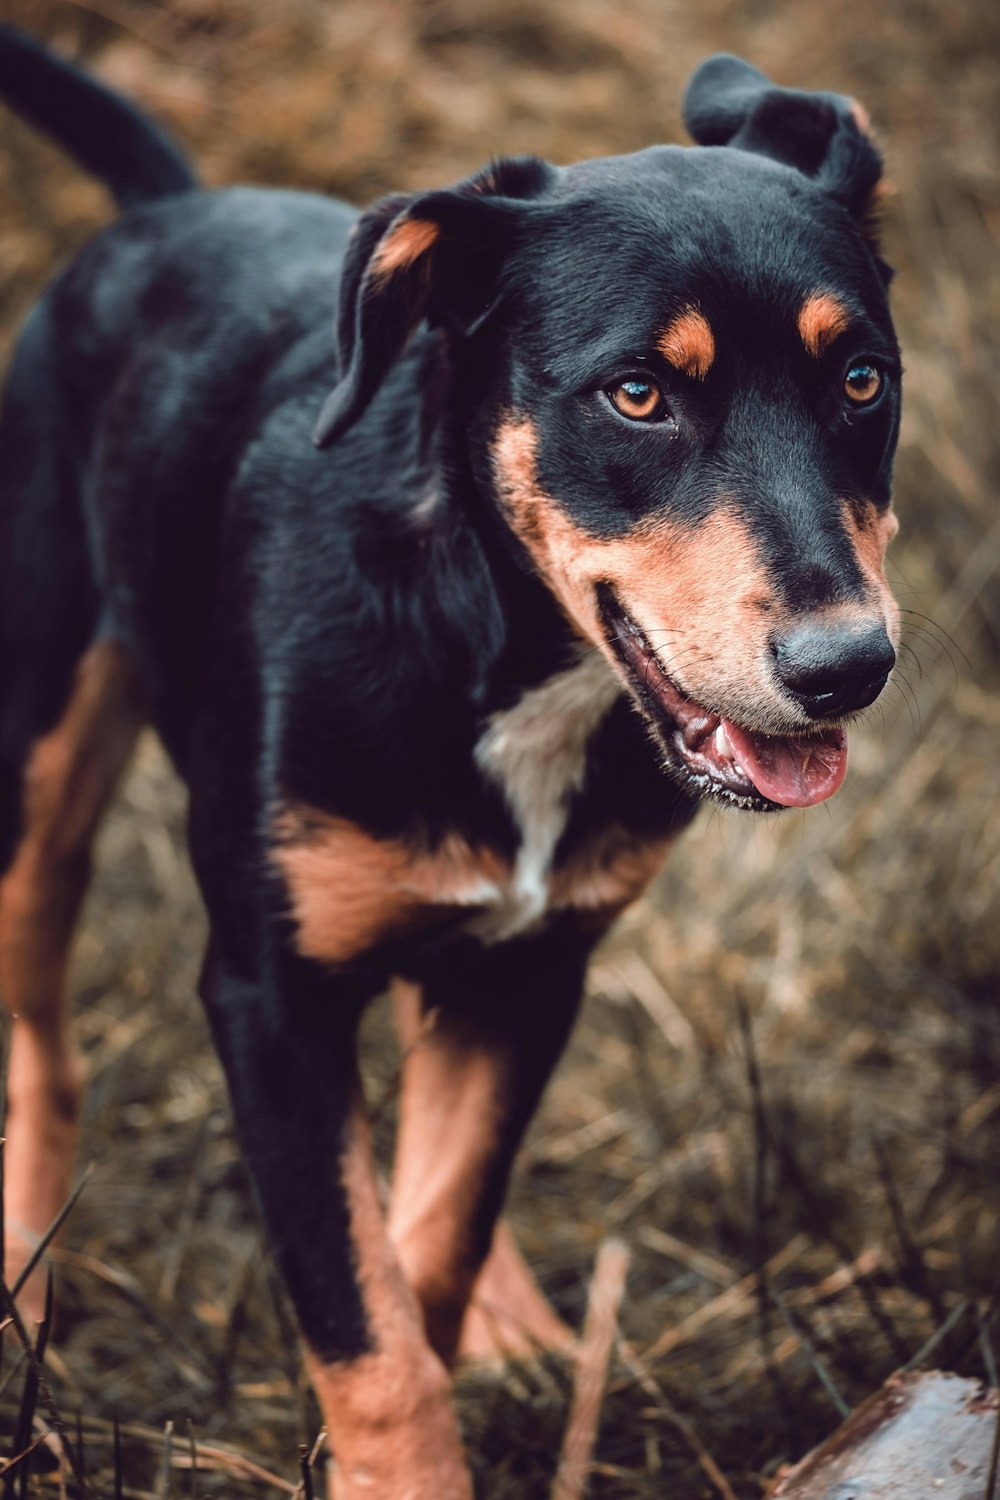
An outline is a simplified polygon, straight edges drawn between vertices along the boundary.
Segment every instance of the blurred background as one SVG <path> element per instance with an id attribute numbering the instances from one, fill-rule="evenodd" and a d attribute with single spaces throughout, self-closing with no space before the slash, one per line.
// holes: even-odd
<path id="1" fill-rule="evenodd" d="M 998 481 L 998 9 L 974 0 L 842 0 L 838 5 L 752 0 L 277 0 L 0 0 L 0 18 L 26 26 L 130 94 L 169 126 L 212 186 L 245 180 L 322 190 L 362 203 L 387 190 L 448 184 L 497 153 L 535 152 L 560 162 L 683 138 L 678 101 L 689 72 L 710 51 L 738 51 L 785 85 L 849 92 L 867 106 L 884 146 L 891 187 L 884 234 L 907 376 L 896 493 L 902 528 L 888 568 L 907 622 L 897 678 L 853 742 L 848 784 L 828 807 L 767 822 L 704 812 L 651 893 L 597 955 L 584 1018 L 533 1129 L 512 1189 L 511 1220 L 546 1289 L 571 1323 L 580 1323 L 596 1248 L 612 1232 L 632 1249 L 619 1350 L 605 1401 L 591 1494 L 602 1497 L 760 1497 L 780 1465 L 804 1453 L 897 1367 L 915 1359 L 996 1381 L 1000 1224 L 1000 515 Z M 105 832 L 75 969 L 76 1008 L 90 1077 L 81 1162 L 97 1163 L 57 1255 L 62 1315 L 49 1363 L 57 1402 L 76 1421 L 89 1473 L 107 1478 L 111 1419 L 122 1422 L 127 1494 L 195 1494 L 186 1478 L 163 1481 L 162 1424 L 175 1421 L 174 1458 L 185 1461 L 189 1420 L 199 1449 L 198 1495 L 261 1496 L 295 1492 L 299 1445 L 315 1437 L 316 1415 L 299 1373 L 294 1333 L 266 1257 L 231 1131 L 224 1090 L 194 993 L 204 924 L 183 848 L 184 797 L 154 740 L 146 738 Z M 5 358 L 22 317 L 52 272 L 112 214 L 104 192 L 12 117 L 0 112 L 0 340 Z M 533 1500 L 548 1493 L 568 1404 L 569 1370 L 549 1360 L 459 1377 L 457 1398 L 482 1500 Z M 381 1011 L 370 1025 L 365 1065 L 382 1135 L 388 1136 L 396 1061 Z M 0 1378 L 0 1433 L 12 1430 L 21 1385 L 10 1348 Z M 55 1476 L 37 1475 L 38 1493 L 57 1493 Z"/>

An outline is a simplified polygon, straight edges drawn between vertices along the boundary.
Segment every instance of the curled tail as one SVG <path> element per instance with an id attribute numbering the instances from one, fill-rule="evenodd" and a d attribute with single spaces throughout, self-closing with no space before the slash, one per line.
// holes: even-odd
<path id="1" fill-rule="evenodd" d="M 123 208 L 197 188 L 198 184 L 184 157 L 159 128 L 123 97 L 48 50 L 35 39 L 9 25 L 0 25 L 0 98 L 23 117 L 55 139 L 86 171 L 103 181 Z"/>

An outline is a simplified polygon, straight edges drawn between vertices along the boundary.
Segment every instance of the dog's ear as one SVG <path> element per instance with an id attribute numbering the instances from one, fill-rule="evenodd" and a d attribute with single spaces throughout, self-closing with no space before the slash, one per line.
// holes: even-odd
<path id="1" fill-rule="evenodd" d="M 882 173 L 882 158 L 870 135 L 867 118 L 862 108 L 849 97 L 827 92 L 806 92 L 779 88 L 755 68 L 737 57 L 721 53 L 703 62 L 690 81 L 682 104 L 685 123 L 694 140 L 705 146 L 727 145 L 767 156 L 795 167 L 843 203 L 865 228 L 873 206 L 873 196 Z"/>
<path id="2" fill-rule="evenodd" d="M 337 325 L 341 378 L 324 404 L 313 437 L 320 448 L 342 435 L 362 413 L 421 321 L 459 333 L 472 331 L 494 304 L 504 257 L 530 200 L 542 197 L 556 176 L 556 170 L 535 157 L 500 159 L 454 188 L 412 195 L 394 195 L 379 201 L 360 218 L 352 236 L 342 274 Z"/>

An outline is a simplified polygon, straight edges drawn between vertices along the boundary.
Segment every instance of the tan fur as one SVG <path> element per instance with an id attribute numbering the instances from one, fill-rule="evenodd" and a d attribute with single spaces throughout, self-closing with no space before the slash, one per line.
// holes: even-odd
<path id="1" fill-rule="evenodd" d="M 420 850 L 396 840 L 378 840 L 350 822 L 306 806 L 285 808 L 275 820 L 272 858 L 283 876 L 296 926 L 298 952 L 330 966 L 343 965 L 381 941 L 430 924 L 449 908 L 468 908 L 471 929 L 488 942 L 537 924 L 548 909 L 572 907 L 610 918 L 639 895 L 665 855 L 666 844 L 629 845 L 615 834 L 565 867 L 551 870 L 548 860 L 564 821 L 561 812 L 542 850 L 530 826 L 524 834 L 524 847 L 512 866 L 487 847 L 473 847 L 457 835 L 448 835 L 434 850 Z M 555 767 L 563 748 L 551 735 L 533 751 L 543 766 Z M 527 805 L 528 821 L 545 834 L 548 803 L 542 797 Z M 599 692 L 593 692 L 593 719 L 598 722 L 607 708 Z M 566 782 L 570 792 L 579 779 L 575 772 Z"/>
<path id="2" fill-rule="evenodd" d="M 479 1194 L 494 1158 L 512 1063 L 509 1053 L 488 1047 L 479 1039 L 436 1028 L 429 1031 L 409 1056 L 404 1069 L 389 1230 L 404 1270 L 422 1305 L 428 1337 L 435 1350 L 449 1364 L 454 1357 L 466 1306 L 478 1268 L 470 1238 Z"/>
<path id="3" fill-rule="evenodd" d="M 458 1352 L 459 1360 L 499 1366 L 510 1360 L 535 1355 L 541 1350 L 568 1352 L 575 1342 L 572 1330 L 560 1319 L 539 1288 L 520 1252 L 509 1228 L 501 1221 L 495 1232 L 491 1251 L 474 1285 L 462 1329 Z"/>
<path id="4" fill-rule="evenodd" d="M 430 221 L 408 218 L 389 230 L 379 244 L 371 259 L 369 276 L 377 281 L 412 265 L 433 246 L 439 235 L 439 226 Z"/>
<path id="5" fill-rule="evenodd" d="M 693 306 L 683 310 L 660 335 L 656 345 L 667 361 L 676 368 L 695 379 L 704 380 L 715 359 L 715 342 L 711 327 L 702 313 Z"/>
<path id="6" fill-rule="evenodd" d="M 343 1363 L 327 1363 L 311 1352 L 307 1360 L 337 1463 L 334 1500 L 373 1500 L 377 1496 L 416 1500 L 432 1495 L 442 1500 L 471 1500 L 471 1491 L 451 1402 L 447 1372 L 424 1338 L 419 1309 L 389 1242 L 378 1199 L 369 1128 L 359 1097 L 349 1123 L 342 1158 L 342 1178 L 347 1199 L 353 1255 L 374 1351 Z"/>
<path id="7" fill-rule="evenodd" d="M 458 1358 L 494 1361 L 546 1348 L 568 1348 L 573 1336 L 546 1302 L 505 1225 L 498 1224 L 490 1251 L 477 1278 L 469 1260 L 467 1233 L 479 1178 L 495 1140 L 494 1118 L 498 1083 L 502 1089 L 508 1069 L 505 1059 L 491 1060 L 485 1047 L 464 1049 L 443 1040 L 421 1015 L 419 988 L 399 981 L 393 988 L 397 1026 L 405 1057 L 390 1229 L 409 1281 L 420 1297 L 431 1342 L 444 1358 L 452 1359 L 461 1325 Z"/>
<path id="8" fill-rule="evenodd" d="M 608 922 L 639 897 L 662 866 L 672 842 L 670 838 L 642 842 L 620 829 L 608 829 L 593 839 L 558 870 L 553 884 L 552 903 L 554 907 L 571 907 L 592 913 Z"/>
<path id="9" fill-rule="evenodd" d="M 76 1138 L 83 1072 L 69 1032 L 65 1001 L 65 979 L 72 934 L 89 873 L 89 847 L 102 812 L 131 748 L 140 720 L 131 670 L 122 650 L 111 641 L 94 646 L 80 662 L 71 694 L 59 723 L 35 745 L 25 771 L 22 836 L 13 860 L 0 886 L 0 994 L 15 1019 L 11 1046 L 5 1155 L 5 1207 L 8 1236 L 7 1276 L 10 1281 L 66 1199 Z M 37 1277 L 26 1293 L 25 1307 L 31 1316 L 41 1311 L 42 1281 Z"/>
<path id="10" fill-rule="evenodd" d="M 498 490 L 510 523 L 530 551 L 539 570 L 579 630 L 618 666 L 597 614 L 595 585 L 607 580 L 650 643 L 665 673 L 691 698 L 756 730 L 786 732 L 791 711 L 770 673 L 769 639 L 789 618 L 775 598 L 751 533 L 736 513 L 724 505 L 693 527 L 660 517 L 640 522 L 626 537 L 609 540 L 591 537 L 574 523 L 556 501 L 538 488 L 535 465 L 536 435 L 529 419 L 511 418 L 501 424 L 494 443 L 493 464 Z M 882 568 L 882 554 L 895 525 L 894 518 L 862 525 L 845 501 L 844 520 L 870 591 L 868 600 L 848 608 L 870 625 L 876 607 L 894 638 L 899 616 Z"/>
<path id="11" fill-rule="evenodd" d="M 806 349 L 814 358 L 820 358 L 831 344 L 846 330 L 850 322 L 850 313 L 832 293 L 821 292 L 810 295 L 803 304 L 798 315 L 797 323 L 799 334 Z"/>
<path id="12" fill-rule="evenodd" d="M 842 507 L 845 526 L 851 539 L 859 569 L 867 584 L 870 597 L 879 605 L 890 639 L 896 643 L 899 635 L 899 608 L 884 573 L 884 560 L 887 547 L 899 530 L 898 519 L 892 510 L 880 513 L 869 502 L 859 510 L 846 500 Z"/>
<path id="13" fill-rule="evenodd" d="M 595 585 L 604 579 L 614 586 L 625 608 L 647 636 L 668 675 L 696 701 L 707 701 L 752 727 L 768 728 L 763 720 L 769 706 L 787 722 L 788 713 L 768 672 L 767 640 L 780 618 L 767 575 L 747 526 L 724 504 L 694 527 L 661 517 L 640 522 L 628 536 L 609 540 L 591 537 L 572 522 L 555 500 L 539 489 L 535 475 L 536 434 L 528 419 L 510 419 L 501 425 L 493 448 L 494 473 L 509 522 L 533 555 L 537 567 L 577 627 L 620 669 L 597 615 Z"/>
<path id="14" fill-rule="evenodd" d="M 851 99 L 850 112 L 860 132 L 868 138 L 872 139 L 874 134 L 870 116 L 866 108 L 859 101 Z"/>
<path id="15" fill-rule="evenodd" d="M 457 836 L 446 838 L 434 851 L 422 852 L 398 841 L 378 840 L 350 822 L 304 806 L 285 809 L 276 820 L 272 857 L 284 876 L 296 925 L 300 953 L 329 965 L 344 964 L 385 937 L 415 927 L 443 906 L 477 906 L 486 903 L 509 872 L 493 851 L 473 848 Z"/>

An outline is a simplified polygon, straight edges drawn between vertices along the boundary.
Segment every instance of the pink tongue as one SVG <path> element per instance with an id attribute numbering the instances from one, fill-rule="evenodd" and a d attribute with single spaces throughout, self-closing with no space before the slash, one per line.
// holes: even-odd
<path id="1" fill-rule="evenodd" d="M 815 805 L 831 797 L 843 783 L 847 767 L 847 736 L 844 730 L 834 728 L 801 738 L 784 738 L 749 733 L 724 718 L 722 723 L 735 758 L 760 793 L 779 805 L 790 807 L 803 807 Z"/>

